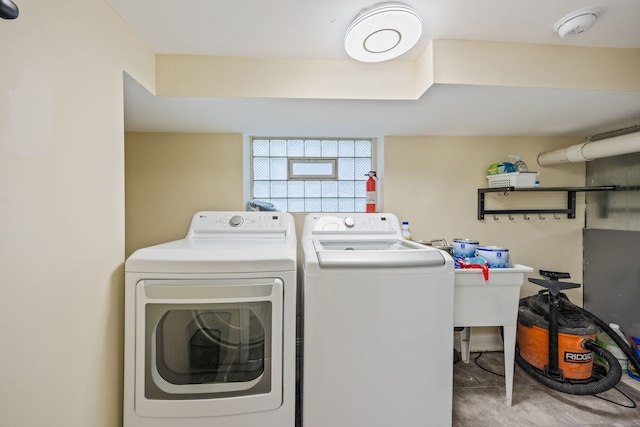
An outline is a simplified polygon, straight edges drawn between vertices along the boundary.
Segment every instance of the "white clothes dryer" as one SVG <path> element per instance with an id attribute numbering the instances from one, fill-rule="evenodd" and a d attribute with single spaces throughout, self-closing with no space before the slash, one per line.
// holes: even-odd
<path id="1" fill-rule="evenodd" d="M 185 239 L 137 250 L 126 261 L 125 298 L 124 427 L 294 427 L 295 420 L 296 266 L 297 244 L 293 216 L 282 212 L 198 212 L 193 217 Z"/>
<path id="2" fill-rule="evenodd" d="M 301 240 L 303 259 L 303 343 L 302 418 L 304 427 L 326 427 L 451 426 L 452 417 L 454 264 L 452 258 L 443 251 L 403 239 L 399 220 L 391 213 L 349 213 L 345 214 L 310 214 L 306 216 Z"/>

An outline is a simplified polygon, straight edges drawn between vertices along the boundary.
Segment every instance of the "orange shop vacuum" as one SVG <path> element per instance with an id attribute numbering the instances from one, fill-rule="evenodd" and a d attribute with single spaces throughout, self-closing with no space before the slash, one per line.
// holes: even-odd
<path id="1" fill-rule="evenodd" d="M 562 290 L 581 287 L 578 283 L 560 282 L 559 279 L 570 278 L 569 273 L 553 272 L 540 270 L 540 274 L 547 279 L 528 278 L 529 281 L 545 288 L 537 294 L 520 300 L 518 311 L 516 363 L 530 376 L 542 384 L 561 392 L 577 395 L 592 395 L 601 393 L 614 387 L 620 381 L 622 373 L 621 367 L 614 355 L 599 346 L 595 341 L 595 337 L 601 330 L 612 338 L 629 359 L 629 363 L 640 368 L 638 356 L 629 345 L 623 340 L 604 322 L 585 310 L 571 303 Z M 607 362 L 607 369 L 594 365 L 593 359 L 595 353 Z"/>

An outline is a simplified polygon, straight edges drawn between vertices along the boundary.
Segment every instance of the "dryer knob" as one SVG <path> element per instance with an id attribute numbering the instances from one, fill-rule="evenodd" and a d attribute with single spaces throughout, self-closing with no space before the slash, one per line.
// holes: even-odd
<path id="1" fill-rule="evenodd" d="M 240 226 L 243 222 L 244 221 L 242 216 L 236 215 L 237 216 L 233 216 L 230 220 L 229 223 L 232 227 L 236 227 Z"/>
<path id="2" fill-rule="evenodd" d="M 344 225 L 348 228 L 352 228 L 355 226 L 355 222 L 354 218 L 350 217 L 346 217 L 344 220 Z"/>

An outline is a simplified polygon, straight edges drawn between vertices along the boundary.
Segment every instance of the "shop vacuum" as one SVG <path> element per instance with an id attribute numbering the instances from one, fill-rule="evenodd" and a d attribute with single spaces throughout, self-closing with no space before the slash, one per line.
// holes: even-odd
<path id="1" fill-rule="evenodd" d="M 535 295 L 520 300 L 518 311 L 516 362 L 530 376 L 540 383 L 560 392 L 576 395 L 592 395 L 604 392 L 614 387 L 621 380 L 622 370 L 617 358 L 595 342 L 596 335 L 601 331 L 607 334 L 625 354 L 634 368 L 640 372 L 640 361 L 636 352 L 604 322 L 589 312 L 572 304 L 561 290 L 579 288 L 581 284 L 559 281 L 571 277 L 566 273 L 540 270 L 540 274 L 547 279 L 529 278 L 529 281 L 545 288 Z M 594 354 L 604 359 L 608 366 L 604 367 L 593 363 Z"/>

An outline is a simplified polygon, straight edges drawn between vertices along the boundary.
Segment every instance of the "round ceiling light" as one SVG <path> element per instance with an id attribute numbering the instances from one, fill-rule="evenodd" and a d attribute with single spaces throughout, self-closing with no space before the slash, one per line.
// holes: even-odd
<path id="1" fill-rule="evenodd" d="M 581 9 L 565 16 L 554 25 L 554 31 L 562 38 L 568 38 L 589 30 L 595 22 L 601 11 L 599 8 L 588 8 L 586 9 Z"/>
<path id="2" fill-rule="evenodd" d="M 364 62 L 379 62 L 395 58 L 411 49 L 419 39 L 422 33 L 422 20 L 415 10 L 403 4 L 395 3 L 389 3 L 374 7 L 363 12 L 354 20 L 348 29 L 345 38 L 345 49 L 352 58 Z"/>

